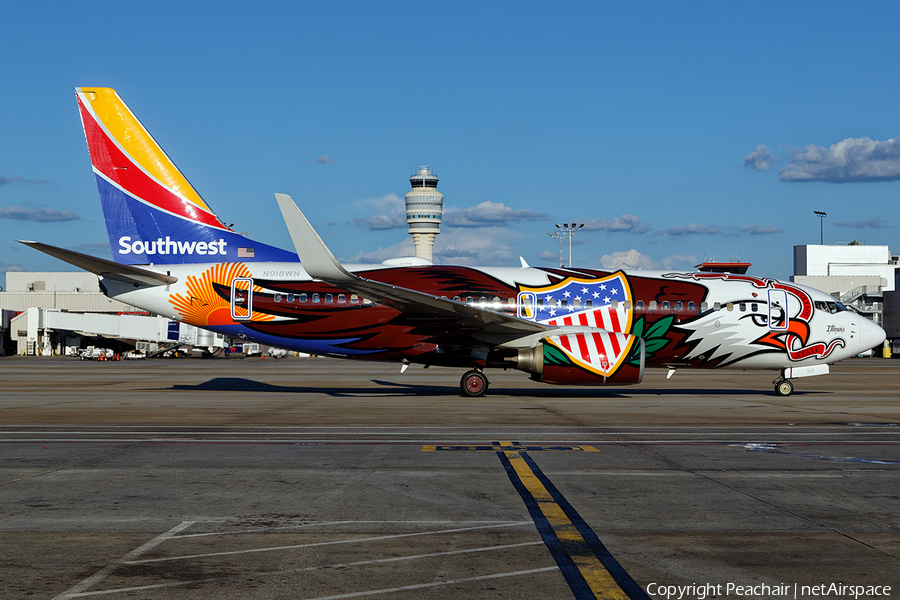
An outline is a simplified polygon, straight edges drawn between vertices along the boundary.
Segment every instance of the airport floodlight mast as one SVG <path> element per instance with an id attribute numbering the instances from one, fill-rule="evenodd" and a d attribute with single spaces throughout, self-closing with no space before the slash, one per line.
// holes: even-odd
<path id="1" fill-rule="evenodd" d="M 824 230 L 823 228 L 824 218 L 827 216 L 825 212 L 819 211 L 814 211 L 814 214 L 820 218 L 820 245 L 824 245 L 824 233 L 823 235 Z"/>
<path id="2" fill-rule="evenodd" d="M 569 257 L 568 266 L 572 268 L 572 244 L 571 239 L 575 232 L 584 227 L 584 224 L 578 224 L 573 222 L 573 223 L 556 224 L 557 229 L 560 229 L 561 231 L 550 233 L 547 235 L 559 240 L 560 248 L 560 267 L 564 267 L 562 260 L 562 240 L 567 239 L 569 240 Z"/>

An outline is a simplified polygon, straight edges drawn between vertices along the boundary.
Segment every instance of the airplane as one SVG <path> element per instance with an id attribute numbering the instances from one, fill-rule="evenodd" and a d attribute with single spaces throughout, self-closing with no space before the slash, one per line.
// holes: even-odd
<path id="1" fill-rule="evenodd" d="M 411 364 L 461 368 L 460 393 L 467 398 L 483 396 L 489 385 L 485 370 L 514 368 L 528 373 L 533 381 L 564 385 L 625 385 L 641 383 L 646 368 L 683 369 L 773 370 L 776 395 L 789 396 L 795 379 L 829 373 L 829 365 L 882 344 L 886 332 L 824 293 L 798 284 L 740 274 L 679 271 L 636 271 L 529 267 L 473 267 L 424 264 L 341 265 L 289 195 L 274 194 L 295 248 L 289 251 L 249 239 L 221 221 L 112 88 L 76 88 L 76 95 L 106 224 L 114 262 L 29 240 L 21 242 L 99 276 L 102 290 L 108 296 L 165 317 L 240 339 L 316 355 L 401 363 L 401 373 Z"/>

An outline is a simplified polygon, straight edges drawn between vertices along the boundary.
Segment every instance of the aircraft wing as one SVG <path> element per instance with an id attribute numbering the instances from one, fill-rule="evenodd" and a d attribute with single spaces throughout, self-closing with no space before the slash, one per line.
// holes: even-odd
<path id="1" fill-rule="evenodd" d="M 116 280 L 135 285 L 154 286 L 171 284 L 177 282 L 179 278 L 142 268 L 126 265 L 38 242 L 19 240 L 19 242 L 87 271 L 91 272 L 106 279 Z"/>
<path id="2" fill-rule="evenodd" d="M 276 197 L 299 258 L 306 272 L 312 277 L 392 307 L 403 312 L 412 312 L 440 317 L 459 317 L 456 326 L 484 335 L 496 335 L 513 338 L 536 333 L 550 331 L 549 327 L 501 313 L 421 292 L 363 278 L 348 271 L 339 263 L 306 218 L 288 195 L 275 193 Z"/>

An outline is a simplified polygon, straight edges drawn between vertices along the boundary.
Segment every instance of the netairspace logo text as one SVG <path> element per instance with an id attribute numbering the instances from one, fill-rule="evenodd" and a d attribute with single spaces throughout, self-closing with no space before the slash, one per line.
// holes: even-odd
<path id="1" fill-rule="evenodd" d="M 892 586 L 864 585 L 852 585 L 837 583 L 811 585 L 789 584 L 768 584 L 762 583 L 747 585 L 733 583 L 715 584 L 665 585 L 650 582 L 646 590 L 650 596 L 667 600 L 698 600 L 725 595 L 733 595 L 755 597 L 782 597 L 791 599 L 827 597 L 859 599 L 873 597 L 887 597 L 891 595 Z"/>

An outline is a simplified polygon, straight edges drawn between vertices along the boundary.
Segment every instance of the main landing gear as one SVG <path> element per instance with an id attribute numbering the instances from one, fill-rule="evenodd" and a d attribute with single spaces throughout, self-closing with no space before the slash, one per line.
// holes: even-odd
<path id="1" fill-rule="evenodd" d="M 470 370 L 463 375 L 460 381 L 461 396 L 466 397 L 480 397 L 484 395 L 488 387 L 489 382 L 485 375 L 480 371 L 476 370 Z"/>
<path id="2" fill-rule="evenodd" d="M 786 397 L 791 395 L 794 387 L 790 380 L 780 377 L 774 381 L 775 387 L 775 391 L 778 396 Z"/>

